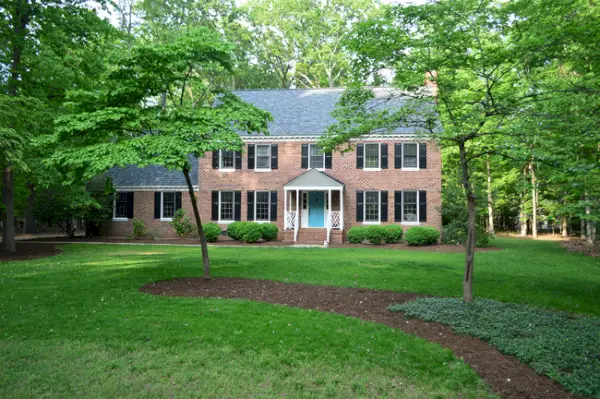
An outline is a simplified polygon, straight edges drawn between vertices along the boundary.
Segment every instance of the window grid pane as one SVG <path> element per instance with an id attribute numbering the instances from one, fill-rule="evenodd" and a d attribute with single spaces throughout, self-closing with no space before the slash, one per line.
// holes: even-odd
<path id="1" fill-rule="evenodd" d="M 404 196 L 403 215 L 404 213 L 403 220 L 406 221 L 417 221 L 417 192 L 413 192 L 405 191 L 403 195 Z"/>
<path id="2" fill-rule="evenodd" d="M 116 192 L 115 205 L 115 217 L 118 218 L 126 218 L 127 216 L 127 193 L 121 192 L 117 193 Z"/>
<path id="3" fill-rule="evenodd" d="M 174 214 L 175 210 L 175 193 L 171 192 L 163 192 L 163 212 L 162 217 L 165 218 L 172 218 Z"/>
<path id="4" fill-rule="evenodd" d="M 375 221 L 375 222 L 379 221 L 379 193 L 376 191 L 365 192 L 365 221 Z"/>
<path id="5" fill-rule="evenodd" d="M 227 192 L 221 192 L 220 198 L 221 196 L 220 208 L 221 212 L 220 217 L 221 220 L 233 220 L 233 192 Z"/>
<path id="6" fill-rule="evenodd" d="M 256 220 L 269 220 L 269 192 L 256 192 Z"/>
<path id="7" fill-rule="evenodd" d="M 403 167 L 417 167 L 417 144 L 404 144 L 403 148 L 404 150 L 404 154 Z"/>
<path id="8" fill-rule="evenodd" d="M 270 169 L 270 145 L 256 145 L 256 169 Z"/>
<path id="9" fill-rule="evenodd" d="M 221 167 L 224 168 L 233 168 L 234 166 L 234 151 L 230 151 L 222 150 L 221 152 L 222 162 Z"/>
<path id="10" fill-rule="evenodd" d="M 310 148 L 310 157 L 309 167 L 311 168 L 315 168 L 320 169 L 324 168 L 324 155 L 321 149 L 318 145 L 312 145 L 311 143 Z"/>
<path id="11" fill-rule="evenodd" d="M 365 168 L 379 168 L 379 144 L 372 143 L 370 144 L 365 144 Z"/>

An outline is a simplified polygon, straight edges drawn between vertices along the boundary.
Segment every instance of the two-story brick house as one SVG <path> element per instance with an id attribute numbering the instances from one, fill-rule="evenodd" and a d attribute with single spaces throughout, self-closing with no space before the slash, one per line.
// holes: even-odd
<path id="1" fill-rule="evenodd" d="M 217 151 L 197 161 L 198 203 L 203 221 L 215 221 L 225 230 L 229 223 L 238 220 L 276 223 L 281 230 L 280 239 L 291 242 L 342 242 L 348 229 L 356 225 L 399 223 L 404 226 L 425 225 L 441 228 L 441 153 L 434 140 L 419 139 L 414 128 L 406 127 L 384 135 L 374 134 L 356 141 L 354 151 L 343 153 L 323 153 L 317 145 L 318 139 L 335 120 L 330 115 L 344 89 L 309 89 L 305 90 L 261 90 L 236 92 L 242 99 L 270 112 L 275 120 L 269 125 L 269 136 L 244 136 L 245 148 L 243 152 Z M 191 205 L 182 178 L 172 175 L 167 179 L 155 169 L 154 178 L 137 185 L 135 167 L 110 171 L 118 193 L 115 202 L 115 217 L 109 228 L 110 235 L 127 235 L 131 217 L 141 218 L 150 227 L 165 235 L 172 235 L 167 222 L 176 208 L 182 207 L 191 214 Z M 391 89 L 374 89 L 375 100 L 389 97 Z M 385 102 L 386 107 L 400 106 L 404 100 L 401 96 Z"/>

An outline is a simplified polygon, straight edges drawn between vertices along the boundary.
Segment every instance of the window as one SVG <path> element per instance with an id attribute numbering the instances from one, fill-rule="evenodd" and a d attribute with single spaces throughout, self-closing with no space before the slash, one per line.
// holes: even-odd
<path id="1" fill-rule="evenodd" d="M 162 192 L 161 194 L 162 198 L 161 203 L 162 204 L 161 209 L 161 219 L 169 219 L 173 217 L 176 209 L 176 203 L 175 196 L 176 198 L 175 192 Z"/>
<path id="2" fill-rule="evenodd" d="M 309 144 L 309 168 L 322 169 L 325 167 L 325 155 L 322 150 L 321 147 L 315 144 Z"/>
<path id="3" fill-rule="evenodd" d="M 115 193 L 114 200 L 114 211 L 113 218 L 118 219 L 127 219 L 127 206 L 128 208 L 127 193 L 125 192 L 119 192 Z"/>
<path id="4" fill-rule="evenodd" d="M 418 222 L 418 191 L 404 191 L 403 194 L 403 210 L 402 208 L 403 216 L 402 221 L 409 222 Z"/>
<path id="5" fill-rule="evenodd" d="M 255 194 L 255 221 L 266 221 L 270 220 L 270 216 L 269 212 L 270 208 L 270 192 L 266 191 L 257 191 Z"/>
<path id="6" fill-rule="evenodd" d="M 418 144 L 414 143 L 404 143 L 403 146 L 403 163 L 402 168 L 418 168 Z"/>
<path id="7" fill-rule="evenodd" d="M 220 169 L 234 169 L 235 155 L 234 151 L 222 150 L 220 152 Z"/>
<path id="8" fill-rule="evenodd" d="M 234 191 L 220 191 L 219 194 L 219 220 L 226 221 L 230 221 L 234 220 Z"/>
<path id="9" fill-rule="evenodd" d="M 379 222 L 380 220 L 379 216 L 380 202 L 380 191 L 365 191 L 365 211 L 364 222 Z"/>
<path id="10" fill-rule="evenodd" d="M 302 208 L 303 210 L 307 210 L 308 208 L 308 194 L 307 192 L 303 192 L 302 195 Z"/>
<path id="11" fill-rule="evenodd" d="M 270 169 L 270 159 L 271 153 L 270 155 L 271 145 L 256 145 L 256 164 L 255 169 Z"/>
<path id="12" fill-rule="evenodd" d="M 365 145 L 365 168 L 376 169 L 380 167 L 380 157 L 379 155 L 380 151 L 380 147 L 379 143 L 369 143 Z"/>

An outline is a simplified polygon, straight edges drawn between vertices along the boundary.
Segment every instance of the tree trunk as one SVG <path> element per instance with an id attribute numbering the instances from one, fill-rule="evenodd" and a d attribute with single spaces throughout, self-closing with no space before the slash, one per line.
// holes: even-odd
<path id="1" fill-rule="evenodd" d="M 568 220 L 566 216 L 563 216 L 561 220 L 561 226 L 562 232 L 561 230 L 562 237 L 568 237 Z"/>
<path id="2" fill-rule="evenodd" d="M 475 229 L 476 209 L 476 198 L 470 180 L 468 161 L 466 155 L 465 140 L 459 140 L 460 159 L 462 172 L 463 184 L 467 198 L 468 214 L 467 232 L 465 264 L 465 269 L 463 281 L 463 300 L 468 303 L 473 302 L 472 284 L 474 268 Z"/>
<path id="3" fill-rule="evenodd" d="M 582 239 L 582 240 L 586 238 L 586 221 L 583 219 L 581 219 L 580 224 L 580 239 Z"/>
<path id="4" fill-rule="evenodd" d="M 521 205 L 519 214 L 520 230 L 520 235 L 524 237 L 527 236 L 527 217 L 525 212 L 526 198 L 527 194 L 527 190 L 525 189 L 521 197 Z M 528 166 L 526 165 L 523 170 L 523 178 L 524 184 L 527 180 L 527 172 Z"/>
<path id="5" fill-rule="evenodd" d="M 25 226 L 24 226 L 26 234 L 34 234 L 38 232 L 37 223 L 34 215 L 35 203 L 35 188 L 32 182 L 27 184 L 29 190 L 29 194 L 26 207 L 24 216 L 25 218 Z"/>
<path id="6" fill-rule="evenodd" d="M 210 264 L 207 243 L 206 237 L 203 229 L 195 194 L 191 180 L 189 174 L 189 169 L 185 168 L 183 171 L 185 177 L 189 192 L 197 228 L 198 235 L 200 240 L 201 244 L 203 267 L 203 279 L 210 279 Z"/>
<path id="7" fill-rule="evenodd" d="M 587 191 L 584 195 L 584 196 L 586 203 L 585 213 L 587 218 L 586 223 L 586 231 L 585 235 L 586 243 L 589 245 L 593 245 L 595 236 L 595 227 L 594 223 L 590 220 L 591 210 L 589 204 L 587 204 L 588 198 L 588 196 Z"/>
<path id="8" fill-rule="evenodd" d="M 3 249 L 8 252 L 16 252 L 15 229 L 14 198 L 14 171 L 10 165 L 3 170 L 3 196 L 5 208 L 2 239 Z"/>
<path id="9" fill-rule="evenodd" d="M 537 203 L 538 201 L 537 184 L 533 161 L 529 164 L 530 176 L 531 174 L 532 194 L 532 218 L 531 223 L 532 227 L 532 237 L 536 239 L 538 235 L 537 232 Z"/>
<path id="10" fill-rule="evenodd" d="M 487 191 L 488 213 L 488 234 L 495 234 L 494 223 L 493 203 L 492 192 L 491 168 L 489 154 L 487 160 Z"/>

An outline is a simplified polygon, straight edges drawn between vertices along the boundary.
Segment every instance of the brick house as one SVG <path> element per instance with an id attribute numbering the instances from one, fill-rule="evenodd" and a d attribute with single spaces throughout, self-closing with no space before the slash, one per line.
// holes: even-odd
<path id="1" fill-rule="evenodd" d="M 244 152 L 218 151 L 194 161 L 194 184 L 198 191 L 198 202 L 203 222 L 214 221 L 225 230 L 229 223 L 238 220 L 276 223 L 280 230 L 280 239 L 292 242 L 337 243 L 342 242 L 349 227 L 360 225 L 398 223 L 405 227 L 424 225 L 441 228 L 441 153 L 435 141 L 419 138 L 413 128 L 407 127 L 383 134 L 373 134 L 355 142 L 355 151 L 343 153 L 322 153 L 317 144 L 318 139 L 334 121 L 330 114 L 344 89 L 308 89 L 304 90 L 252 90 L 235 92 L 238 96 L 273 115 L 274 120 L 269 126 L 269 136 L 244 135 L 245 148 Z M 131 217 L 142 219 L 150 230 L 161 236 L 174 236 L 168 222 L 174 211 L 182 206 L 191 215 L 191 205 L 181 172 L 169 172 L 159 167 L 139 169 L 131 167 L 111 170 L 110 175 L 117 190 L 113 220 L 107 228 L 107 235 L 124 236 L 131 233 Z M 376 88 L 374 101 L 389 97 L 392 89 Z M 384 103 L 386 107 L 400 106 L 405 99 L 397 97 Z"/>

